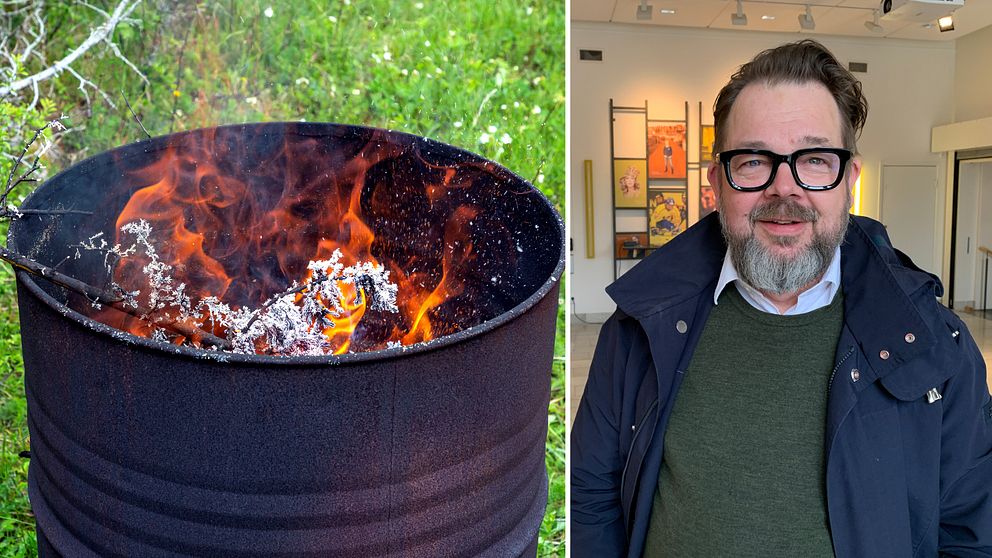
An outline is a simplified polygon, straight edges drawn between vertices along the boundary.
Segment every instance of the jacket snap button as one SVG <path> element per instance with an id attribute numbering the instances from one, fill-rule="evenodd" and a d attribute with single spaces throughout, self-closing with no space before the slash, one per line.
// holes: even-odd
<path id="1" fill-rule="evenodd" d="M 676 324 L 676 328 L 679 333 L 684 334 L 686 333 L 688 328 L 687 323 L 683 320 L 679 320 Z"/>
<path id="2" fill-rule="evenodd" d="M 852 381 L 857 382 L 860 378 L 860 374 L 859 370 L 855 368 L 851 370 L 851 375 Z"/>
<path id="3" fill-rule="evenodd" d="M 905 339 L 906 343 L 911 343 L 915 342 L 916 338 L 914 334 L 912 333 L 908 333 L 905 335 Z"/>
<path id="4" fill-rule="evenodd" d="M 883 349 L 883 350 L 880 351 L 879 356 L 881 359 L 886 360 L 890 357 L 890 355 L 889 351 Z"/>

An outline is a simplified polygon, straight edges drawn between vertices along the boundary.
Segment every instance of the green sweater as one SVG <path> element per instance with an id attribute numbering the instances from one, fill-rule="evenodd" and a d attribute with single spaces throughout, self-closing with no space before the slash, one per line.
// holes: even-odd
<path id="1" fill-rule="evenodd" d="M 716 557 L 833 556 L 826 509 L 824 442 L 827 393 L 843 319 L 842 293 L 826 307 L 802 315 L 784 316 L 765 313 L 750 306 L 733 286 L 726 288 L 710 315 L 675 402 L 665 438 L 664 458 L 655 495 L 644 557 Z"/>

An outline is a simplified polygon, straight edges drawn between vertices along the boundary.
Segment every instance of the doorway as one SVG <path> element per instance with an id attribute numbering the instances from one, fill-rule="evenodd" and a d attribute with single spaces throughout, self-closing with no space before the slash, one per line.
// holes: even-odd
<path id="1" fill-rule="evenodd" d="M 992 231 L 992 157 L 959 160 L 957 167 L 953 260 L 951 277 L 953 283 L 950 301 L 953 308 L 973 312 L 992 319 Z"/>

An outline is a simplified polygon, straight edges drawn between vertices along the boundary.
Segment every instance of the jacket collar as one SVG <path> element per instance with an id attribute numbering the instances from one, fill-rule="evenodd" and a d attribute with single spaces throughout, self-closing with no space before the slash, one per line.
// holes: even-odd
<path id="1" fill-rule="evenodd" d="M 714 212 L 671 240 L 662 249 L 658 249 L 605 289 L 621 311 L 637 319 L 642 319 L 698 294 L 705 289 L 712 289 L 721 267 L 726 249 L 717 214 Z"/>
<path id="2" fill-rule="evenodd" d="M 931 325 L 921 314 L 918 305 L 922 300 L 942 295 L 942 286 L 936 277 L 919 269 L 904 255 L 894 249 L 881 223 L 865 217 L 852 216 L 841 250 L 841 280 L 845 301 L 845 319 L 878 376 L 883 377 L 903 363 L 911 360 L 932 349 L 937 340 Z M 713 213 L 653 253 L 606 289 L 621 311 L 640 320 L 713 288 L 720 271 L 726 249 L 717 214 Z"/>
<path id="3" fill-rule="evenodd" d="M 902 253 L 894 249 L 881 223 L 864 217 L 853 217 L 842 247 L 842 286 L 845 298 L 845 320 L 872 368 L 879 378 L 883 378 L 903 364 L 919 357 L 931 350 L 938 341 L 935 330 L 934 314 L 928 313 L 930 320 L 924 318 L 920 307 L 937 306 L 936 297 L 942 295 L 943 289 L 938 278 L 919 269 Z"/>

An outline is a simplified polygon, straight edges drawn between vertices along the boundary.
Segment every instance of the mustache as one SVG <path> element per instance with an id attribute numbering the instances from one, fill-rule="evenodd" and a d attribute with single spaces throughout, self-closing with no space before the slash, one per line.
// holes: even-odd
<path id="1" fill-rule="evenodd" d="M 805 207 L 792 200 L 786 199 L 776 199 L 752 209 L 748 216 L 752 227 L 757 221 L 764 220 L 786 220 L 804 222 L 816 222 L 819 218 L 819 212 L 812 208 Z"/>

